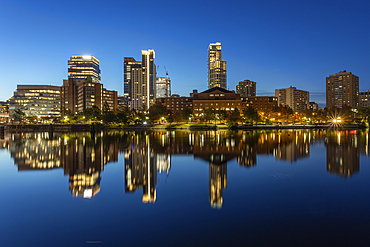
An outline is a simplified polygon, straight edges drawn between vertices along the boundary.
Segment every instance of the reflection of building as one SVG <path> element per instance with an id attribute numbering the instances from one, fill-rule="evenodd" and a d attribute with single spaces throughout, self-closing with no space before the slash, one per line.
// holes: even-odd
<path id="1" fill-rule="evenodd" d="M 171 95 L 171 82 L 169 78 L 165 77 L 157 77 L 156 82 L 156 98 L 163 98 L 170 97 Z"/>
<path id="2" fill-rule="evenodd" d="M 326 107 L 330 108 L 331 107 L 338 107 L 349 106 L 353 108 L 357 108 L 359 101 L 359 77 L 345 70 L 334 74 L 330 74 L 329 77 L 326 77 Z"/>
<path id="3" fill-rule="evenodd" d="M 132 147 L 126 150 L 125 159 L 125 192 L 133 192 L 137 189 L 143 189 L 143 196 L 142 201 L 145 203 L 154 203 L 156 199 L 156 189 L 155 189 L 157 181 L 156 165 L 153 154 L 150 149 L 150 140 L 149 136 L 144 136 L 145 138 L 133 140 Z"/>
<path id="4" fill-rule="evenodd" d="M 213 208 L 221 208 L 223 203 L 223 199 L 222 194 L 223 189 L 227 187 L 227 164 L 220 165 L 216 165 L 211 163 L 209 165 L 209 191 L 210 203 Z"/>
<path id="5" fill-rule="evenodd" d="M 276 160 L 284 160 L 292 162 L 297 160 L 301 158 L 309 157 L 310 153 L 310 144 L 309 139 L 306 133 L 302 133 L 301 131 L 292 131 L 288 132 L 282 132 L 278 137 L 281 144 L 277 148 L 275 154 Z"/>
<path id="6" fill-rule="evenodd" d="M 327 139 L 327 170 L 331 173 L 339 175 L 345 177 L 351 176 L 355 173 L 359 172 L 360 161 L 359 160 L 359 150 L 357 146 L 357 135 L 349 135 L 348 133 L 340 132 L 333 132 L 331 136 L 330 134 Z"/>
<path id="7" fill-rule="evenodd" d="M 17 85 L 17 91 L 14 92 L 14 96 L 11 98 L 9 106 L 9 115 L 13 116 L 15 110 L 22 110 L 28 117 L 33 115 L 45 118 L 54 118 L 60 116 L 60 86 L 36 85 Z"/>
<path id="8" fill-rule="evenodd" d="M 226 79 L 226 61 L 222 60 L 221 59 L 221 44 L 222 43 L 218 42 L 216 43 L 212 43 L 209 45 L 208 52 L 208 88 L 210 89 L 214 87 L 219 87 L 225 89 L 227 88 Z"/>
<path id="9" fill-rule="evenodd" d="M 153 49 L 147 50 L 142 50 L 142 62 L 137 62 L 133 57 L 124 57 L 124 84 L 125 96 L 127 95 L 129 99 L 129 105 L 130 109 L 141 110 L 144 105 L 147 109 L 154 104 L 156 97 L 156 70 L 154 61 L 155 57 L 155 53 Z"/>
<path id="10" fill-rule="evenodd" d="M 14 164 L 16 164 L 18 168 L 18 171 L 31 170 L 38 170 L 60 168 L 62 167 L 60 159 L 60 150 L 59 141 L 55 139 L 49 140 L 49 133 L 34 133 L 30 134 L 19 134 L 15 135 L 14 141 L 10 142 L 9 149 L 11 156 L 14 160 Z"/>
<path id="11" fill-rule="evenodd" d="M 295 112 L 301 113 L 303 111 L 307 109 L 308 109 L 309 97 L 309 92 L 307 91 L 296 89 L 296 87 L 292 87 L 281 89 L 275 89 L 275 97 L 277 97 L 278 101 L 278 105 L 288 106 Z"/>
<path id="12" fill-rule="evenodd" d="M 29 170 L 51 169 L 56 168 L 64 168 L 64 174 L 69 176 L 70 185 L 69 188 L 73 196 L 81 196 L 89 199 L 100 191 L 100 173 L 104 170 L 104 165 L 110 162 L 118 160 L 118 143 L 116 140 L 112 141 L 112 137 L 108 135 L 100 136 L 91 138 L 89 135 L 81 134 L 76 137 L 69 137 L 68 135 L 55 137 L 49 133 L 38 133 L 34 134 L 14 134 L 14 140 L 10 142 L 9 149 L 14 162 L 18 167 L 18 171 Z"/>
<path id="13" fill-rule="evenodd" d="M 239 93 L 241 97 L 256 96 L 256 82 L 248 80 L 243 80 L 245 81 L 240 81 L 238 85 L 236 85 L 236 92 L 238 95 Z"/>

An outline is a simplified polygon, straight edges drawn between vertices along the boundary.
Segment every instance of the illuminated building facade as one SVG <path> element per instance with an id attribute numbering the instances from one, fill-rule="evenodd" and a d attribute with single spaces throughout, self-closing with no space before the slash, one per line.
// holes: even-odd
<path id="1" fill-rule="evenodd" d="M 157 77 L 156 82 L 156 98 L 163 98 L 170 97 L 171 95 L 171 82 L 170 78 L 164 77 Z"/>
<path id="2" fill-rule="evenodd" d="M 278 101 L 276 97 L 270 96 L 251 96 L 247 97 L 243 97 L 241 98 L 242 102 L 242 109 L 245 109 L 249 107 L 253 107 L 256 110 L 260 111 L 271 110 L 275 110 L 278 105 Z"/>
<path id="3" fill-rule="evenodd" d="M 359 92 L 359 106 L 362 107 L 370 107 L 370 90 L 368 90 L 364 92 Z"/>
<path id="4" fill-rule="evenodd" d="M 24 112 L 26 116 L 30 116 L 34 115 L 38 117 L 46 119 L 50 119 L 55 118 L 60 116 L 60 95 L 61 87 L 57 86 L 39 85 L 17 85 L 17 90 L 14 92 L 14 96 L 10 99 L 9 106 L 9 116 L 12 117 L 16 109 L 18 109 Z"/>
<path id="5" fill-rule="evenodd" d="M 238 95 L 239 93 L 241 97 L 256 96 L 256 82 L 248 80 L 243 80 L 245 81 L 240 81 L 238 85 L 236 85 L 236 92 Z"/>
<path id="6" fill-rule="evenodd" d="M 276 89 L 275 92 L 275 96 L 278 100 L 278 105 L 288 106 L 294 111 L 292 112 L 296 112 L 300 113 L 307 109 L 308 109 L 309 99 L 309 92 L 307 91 L 296 89 L 296 87 L 292 87 L 281 89 Z"/>
<path id="7" fill-rule="evenodd" d="M 176 94 L 174 94 L 170 97 L 162 98 L 157 98 L 156 100 L 157 102 L 162 104 L 163 105 L 173 114 L 178 112 L 182 112 L 184 109 L 189 108 L 187 109 L 192 109 L 192 97 L 186 97 L 180 96 Z"/>
<path id="8" fill-rule="evenodd" d="M 352 108 L 357 108 L 359 101 L 359 77 L 345 70 L 334 74 L 330 74 L 329 77 L 326 77 L 326 107 L 330 108 L 331 107 L 335 107 L 340 108 L 338 107 L 348 106 Z"/>
<path id="9" fill-rule="evenodd" d="M 188 108 L 192 109 L 194 118 L 195 120 L 200 118 L 203 116 L 206 109 L 213 108 L 217 111 L 223 110 L 230 111 L 237 109 L 241 111 L 251 106 L 252 107 L 257 110 L 274 110 L 277 106 L 277 97 L 266 96 L 242 97 L 234 92 L 219 87 L 215 87 L 199 93 L 195 91 L 194 93 L 190 94 L 190 97 L 186 97 L 180 96 L 175 94 L 170 97 L 164 98 L 158 98 L 156 102 L 160 103 L 173 113 L 181 112 Z"/>
<path id="10" fill-rule="evenodd" d="M 0 101 L 0 123 L 7 123 L 9 119 L 9 101 L 5 102 Z"/>
<path id="11" fill-rule="evenodd" d="M 155 57 L 155 53 L 153 49 L 147 50 L 142 50 L 142 60 L 140 63 L 131 57 L 124 57 L 124 89 L 127 96 L 129 100 L 129 108 L 132 109 L 141 110 L 144 106 L 146 110 L 155 103 L 156 97 L 156 69 L 154 61 Z"/>
<path id="12" fill-rule="evenodd" d="M 91 77 L 93 82 L 96 83 L 100 82 L 101 79 L 100 74 L 101 72 L 99 68 L 99 60 L 93 56 L 91 55 L 71 55 L 69 62 L 68 60 L 69 69 L 68 67 L 69 78 L 78 79 L 84 79 L 88 77 Z"/>
<path id="13" fill-rule="evenodd" d="M 208 48 L 208 64 L 207 62 L 208 68 L 208 88 L 210 89 L 214 87 L 219 87 L 225 89 L 227 89 L 226 77 L 226 61 L 222 60 L 221 59 L 221 45 L 220 41 L 215 43 L 211 43 Z"/>
<path id="14" fill-rule="evenodd" d="M 67 80 L 63 80 L 63 85 L 61 88 L 61 111 L 68 110 L 73 114 L 77 114 L 79 112 L 84 111 L 95 106 L 102 110 L 105 103 L 108 104 L 111 111 L 115 111 L 117 107 L 117 91 L 106 90 L 100 82 L 100 77 L 99 60 L 91 55 L 73 55 L 68 62 L 69 67 L 68 70 L 69 76 Z"/>
<path id="15" fill-rule="evenodd" d="M 309 104 L 308 108 L 313 111 L 318 111 L 319 109 L 319 105 L 317 103 L 313 102 L 309 102 Z"/>

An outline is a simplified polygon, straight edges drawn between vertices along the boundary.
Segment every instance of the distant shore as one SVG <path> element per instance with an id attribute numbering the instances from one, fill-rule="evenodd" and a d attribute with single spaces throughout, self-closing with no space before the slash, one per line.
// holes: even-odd
<path id="1" fill-rule="evenodd" d="M 224 130 L 228 129 L 235 130 L 268 130 L 291 129 L 353 129 L 368 128 L 360 125 L 342 125 L 338 126 L 328 125 L 253 125 L 255 126 L 240 125 L 231 127 L 231 128 L 224 124 L 211 124 L 187 123 L 185 124 L 164 124 L 142 125 L 112 125 L 108 126 L 104 125 L 75 124 L 55 124 L 51 125 L 45 124 L 26 124 L 4 125 L 0 126 L 0 131 L 4 130 L 26 132 L 77 132 L 90 131 L 113 130 Z"/>

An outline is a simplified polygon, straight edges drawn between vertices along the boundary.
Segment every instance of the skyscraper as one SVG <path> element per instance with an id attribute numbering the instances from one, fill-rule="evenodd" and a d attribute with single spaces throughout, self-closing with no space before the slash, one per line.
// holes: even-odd
<path id="1" fill-rule="evenodd" d="M 221 59 L 221 44 L 222 43 L 218 42 L 216 43 L 212 43 L 209 45 L 208 52 L 208 87 L 209 89 L 215 87 L 220 87 L 224 89 L 227 89 L 226 78 L 226 61 L 222 60 Z"/>
<path id="2" fill-rule="evenodd" d="M 236 93 L 241 95 L 239 96 L 243 97 L 256 96 L 256 82 L 248 80 L 244 80 L 239 82 L 239 85 L 236 86 Z"/>
<path id="3" fill-rule="evenodd" d="M 275 96 L 278 100 L 278 105 L 288 106 L 295 112 L 301 113 L 303 111 L 307 109 L 308 109 L 309 99 L 309 92 L 307 91 L 296 89 L 296 87 L 292 87 L 281 89 L 275 89 Z"/>
<path id="4" fill-rule="evenodd" d="M 157 77 L 156 84 L 156 98 L 163 98 L 170 97 L 171 95 L 171 80 L 167 77 Z"/>
<path id="5" fill-rule="evenodd" d="M 105 103 L 108 104 L 111 111 L 115 110 L 117 106 L 117 91 L 112 91 L 106 90 L 100 82 L 101 78 L 100 76 L 99 61 L 98 59 L 91 55 L 72 55 L 68 63 L 69 66 L 68 71 L 69 75 L 67 80 L 63 80 L 63 85 L 61 88 L 61 106 L 62 114 L 64 114 L 65 110 L 69 110 L 72 114 L 77 114 L 77 112 L 84 111 L 95 106 L 102 110 Z"/>
<path id="6" fill-rule="evenodd" d="M 156 96 L 156 70 L 154 61 L 155 53 L 153 49 L 147 50 L 142 50 L 142 61 L 137 61 L 131 57 L 124 57 L 124 93 L 128 96 L 129 102 L 129 108 L 138 110 L 142 109 L 143 105 L 147 109 L 154 104 Z"/>
<path id="7" fill-rule="evenodd" d="M 345 70 L 339 72 L 335 74 L 330 74 L 329 77 L 326 77 L 326 106 L 330 108 L 331 107 L 339 107 L 348 106 L 354 108 L 358 107 L 359 99 L 359 77 Z"/>
<path id="8" fill-rule="evenodd" d="M 100 76 L 99 61 L 98 59 L 91 55 L 71 55 L 69 62 L 68 60 L 69 69 L 68 67 L 69 78 L 78 79 L 85 79 L 90 76 L 91 77 L 93 82 L 100 82 L 101 78 Z"/>

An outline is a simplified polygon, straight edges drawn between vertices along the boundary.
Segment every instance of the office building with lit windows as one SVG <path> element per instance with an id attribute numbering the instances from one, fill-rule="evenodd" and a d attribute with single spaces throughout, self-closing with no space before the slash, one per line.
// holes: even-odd
<path id="1" fill-rule="evenodd" d="M 256 82 L 248 80 L 243 80 L 245 81 L 240 81 L 238 85 L 236 85 L 236 92 L 238 95 L 239 93 L 241 97 L 256 96 Z"/>
<path id="2" fill-rule="evenodd" d="M 296 89 L 296 87 L 292 87 L 281 89 L 275 89 L 275 97 L 276 97 L 278 101 L 278 105 L 287 106 L 288 106 L 295 112 L 301 113 L 302 112 L 307 109 L 308 109 L 309 103 L 309 92 L 307 91 Z"/>
<path id="3" fill-rule="evenodd" d="M 326 77 L 326 107 L 330 108 L 331 107 L 335 107 L 340 108 L 344 106 L 348 106 L 352 108 L 356 108 L 359 103 L 359 77 L 345 70 L 339 72 L 335 74 L 330 74 L 329 77 Z"/>
<path id="4" fill-rule="evenodd" d="M 208 51 L 208 88 L 219 87 L 225 89 L 227 89 L 226 77 L 226 61 L 222 60 L 221 59 L 221 45 L 220 41 L 215 43 L 211 43 L 209 46 Z"/>
<path id="5" fill-rule="evenodd" d="M 101 79 L 100 74 L 99 61 L 98 59 L 91 55 L 73 55 L 70 58 L 69 62 L 68 60 L 69 69 L 68 67 L 69 78 L 78 79 L 84 79 L 88 77 L 91 77 L 93 82 L 98 83 Z"/>
<path id="6" fill-rule="evenodd" d="M 155 57 L 155 53 L 153 49 L 147 50 L 142 50 L 142 61 L 137 61 L 131 57 L 124 57 L 124 81 L 125 95 L 127 95 L 129 101 L 128 105 L 130 109 L 140 110 L 144 107 L 145 109 L 149 109 L 149 107 L 155 103 L 156 95 L 156 70 L 154 61 Z"/>
<path id="7" fill-rule="evenodd" d="M 38 85 L 17 85 L 17 89 L 14 93 L 14 96 L 10 99 L 9 106 L 9 114 L 11 118 L 14 114 L 15 110 L 19 109 L 24 112 L 28 116 L 36 116 L 45 119 L 50 119 L 55 118 L 60 116 L 60 86 Z"/>
<path id="8" fill-rule="evenodd" d="M 156 82 L 156 98 L 161 98 L 170 97 L 171 95 L 171 83 L 170 78 L 166 77 L 157 77 Z"/>
<path id="9" fill-rule="evenodd" d="M 7 123 L 9 119 L 9 101 L 4 102 L 0 101 L 0 123 Z"/>
<path id="10" fill-rule="evenodd" d="M 69 76 L 67 80 L 63 80 L 63 85 L 61 88 L 61 108 L 62 114 L 65 110 L 69 110 L 72 114 L 76 114 L 79 112 L 84 111 L 95 106 L 102 110 L 105 103 L 108 104 L 111 111 L 115 111 L 117 107 L 117 91 L 106 90 L 100 82 L 101 78 L 100 76 L 99 61 L 98 59 L 91 55 L 72 55 L 68 63 L 69 66 L 68 70 Z"/>
<path id="11" fill-rule="evenodd" d="M 362 107 L 370 107 L 370 90 L 368 90 L 364 92 L 359 92 L 359 106 Z"/>
<path id="12" fill-rule="evenodd" d="M 77 114 L 77 112 L 81 112 L 86 110 L 95 106 L 102 110 L 105 104 L 107 103 L 111 111 L 116 111 L 118 101 L 117 96 L 117 91 L 109 90 L 103 88 L 103 84 L 99 83 L 94 83 L 90 78 L 78 80 L 74 80 L 70 78 L 70 79 L 63 81 L 63 85 L 61 89 L 61 109 L 70 110 L 72 114 Z"/>

